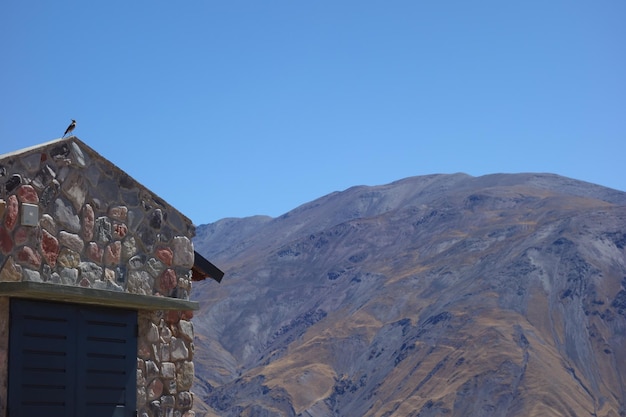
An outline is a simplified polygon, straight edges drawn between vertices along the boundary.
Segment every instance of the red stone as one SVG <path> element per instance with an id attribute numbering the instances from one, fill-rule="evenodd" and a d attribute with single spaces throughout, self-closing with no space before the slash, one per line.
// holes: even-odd
<path id="1" fill-rule="evenodd" d="M 156 399 L 160 397 L 163 392 L 163 384 L 160 378 L 155 378 L 148 386 L 146 392 L 149 401 L 155 400 Z"/>
<path id="2" fill-rule="evenodd" d="M 158 278 L 157 290 L 161 292 L 164 295 L 168 295 L 171 289 L 175 288 L 177 284 L 177 277 L 175 271 L 171 269 L 166 269 Z"/>
<path id="3" fill-rule="evenodd" d="M 18 262 L 25 265 L 29 265 L 38 269 L 40 267 L 42 259 L 41 260 L 41 255 L 28 246 L 24 246 L 19 250 L 17 254 L 17 258 Z"/>
<path id="4" fill-rule="evenodd" d="M 36 234 L 36 229 L 31 227 L 18 227 L 14 233 L 14 240 L 16 246 L 21 246 L 26 244 L 30 241 L 34 241 Z"/>
<path id="5" fill-rule="evenodd" d="M 0 249 L 4 254 L 8 254 L 13 250 L 14 244 L 10 233 L 4 227 L 0 226 Z"/>
<path id="6" fill-rule="evenodd" d="M 6 228 L 10 231 L 14 228 L 17 222 L 19 206 L 17 197 L 14 195 L 10 195 L 7 200 L 7 205 L 5 219 L 5 224 Z"/>
<path id="7" fill-rule="evenodd" d="M 166 247 L 162 247 L 156 249 L 155 253 L 158 259 L 162 261 L 165 265 L 170 266 L 172 265 L 173 255 L 173 253 L 171 249 Z"/>
<path id="8" fill-rule="evenodd" d="M 54 267 L 59 253 L 59 243 L 57 239 L 47 231 L 42 228 L 41 250 L 46 261 L 51 267 Z"/>
<path id="9" fill-rule="evenodd" d="M 104 252 L 102 248 L 100 248 L 96 242 L 89 242 L 87 246 L 87 251 L 86 249 L 87 256 L 89 259 L 97 263 L 101 263 L 102 262 L 103 252 Z"/>
<path id="10" fill-rule="evenodd" d="M 30 185 L 23 185 L 18 188 L 17 193 L 20 202 L 25 203 L 31 203 L 35 204 L 39 202 L 39 198 L 37 193 L 35 189 Z"/>
<path id="11" fill-rule="evenodd" d="M 176 310 L 170 310 L 166 312 L 165 321 L 170 324 L 177 324 L 180 320 L 181 316 L 181 312 Z"/>
<path id="12" fill-rule="evenodd" d="M 107 246 L 104 251 L 104 262 L 106 266 L 114 266 L 120 264 L 121 252 L 121 243 L 119 240 L 108 245 Z"/>
<path id="13" fill-rule="evenodd" d="M 121 239 L 127 234 L 128 230 L 128 229 L 126 225 L 121 223 L 116 223 L 118 224 L 114 224 L 113 229 L 114 238 L 117 239 Z"/>
<path id="14" fill-rule="evenodd" d="M 90 241 L 93 239 L 95 220 L 95 215 L 92 207 L 88 203 L 84 207 L 82 215 L 83 217 L 83 221 L 82 232 L 83 236 L 86 241 Z"/>
<path id="15" fill-rule="evenodd" d="M 190 320 L 193 318 L 194 314 L 193 310 L 186 310 L 181 312 L 181 319 L 189 321 Z"/>

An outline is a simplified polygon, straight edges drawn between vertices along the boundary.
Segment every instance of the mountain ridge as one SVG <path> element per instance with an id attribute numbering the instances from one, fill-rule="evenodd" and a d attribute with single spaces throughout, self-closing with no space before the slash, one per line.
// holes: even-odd
<path id="1" fill-rule="evenodd" d="M 326 195 L 278 217 L 257 216 L 241 219 L 227 219 L 198 227 L 195 247 L 227 272 L 220 287 L 197 285 L 194 291 L 202 309 L 194 320 L 199 338 L 196 348 L 198 413 L 209 415 L 406 415 L 571 415 L 571 411 L 607 416 L 624 415 L 625 352 L 626 277 L 626 193 L 552 174 L 497 174 L 475 178 L 465 174 L 440 174 L 402 179 L 382 186 L 358 186 Z M 558 385 L 550 385 L 550 375 L 558 375 Z"/>

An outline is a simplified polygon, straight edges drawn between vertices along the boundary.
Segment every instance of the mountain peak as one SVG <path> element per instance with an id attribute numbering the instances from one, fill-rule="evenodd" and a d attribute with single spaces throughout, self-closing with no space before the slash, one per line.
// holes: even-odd
<path id="1" fill-rule="evenodd" d="M 197 251 L 215 260 L 227 274 L 221 286 L 196 285 L 195 293 L 202 305 L 195 322 L 200 339 L 196 350 L 198 407 L 209 415 L 239 415 L 244 412 L 262 415 L 290 416 L 377 415 L 398 416 L 419 415 L 526 416 L 587 414 L 616 416 L 625 411 L 626 308 L 626 193 L 552 174 L 523 173 L 473 177 L 466 174 L 441 174 L 407 178 L 385 185 L 352 187 L 317 199 L 276 218 L 227 219 L 198 228 L 195 244 Z"/>

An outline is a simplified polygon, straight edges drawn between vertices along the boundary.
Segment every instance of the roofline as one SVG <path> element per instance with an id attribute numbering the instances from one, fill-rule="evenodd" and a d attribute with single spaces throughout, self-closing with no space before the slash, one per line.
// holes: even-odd
<path id="1" fill-rule="evenodd" d="M 103 156 L 76 136 L 69 136 L 65 137 L 59 138 L 50 141 L 0 155 L 0 160 L 13 157 L 18 157 L 29 153 L 33 153 L 43 148 L 66 142 L 76 142 L 81 148 L 85 149 L 92 154 L 111 167 L 123 173 L 127 176 L 140 188 L 144 191 L 150 194 L 167 208 L 173 210 L 181 216 L 184 222 L 186 222 L 189 226 L 191 237 L 195 236 L 195 226 L 193 221 L 153 191 L 148 188 L 110 160 Z"/>
<path id="2" fill-rule="evenodd" d="M 201 255 L 196 251 L 194 251 L 194 263 L 192 271 L 192 277 L 193 281 L 200 281 L 205 279 L 209 277 L 220 283 L 225 273 L 222 271 Z"/>

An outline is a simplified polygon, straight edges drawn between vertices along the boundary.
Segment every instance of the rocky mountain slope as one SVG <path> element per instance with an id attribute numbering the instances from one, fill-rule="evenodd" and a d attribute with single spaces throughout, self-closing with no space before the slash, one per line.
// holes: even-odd
<path id="1" fill-rule="evenodd" d="M 195 248 L 227 273 L 221 285 L 205 281 L 194 286 L 194 297 L 202 304 L 194 319 L 196 334 L 196 415 L 225 416 L 626 416 L 626 193 L 550 174 L 506 174 L 478 177 L 456 174 L 413 177 L 382 186 L 360 186 L 327 195 L 277 218 L 261 217 L 223 220 L 198 227 Z"/>

